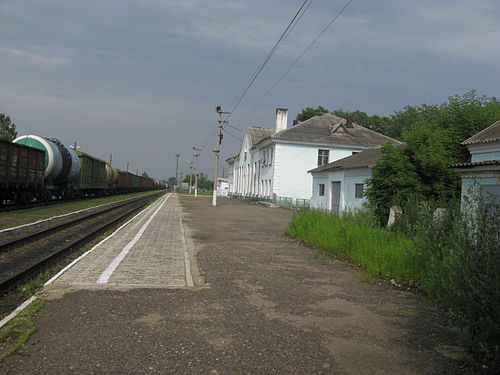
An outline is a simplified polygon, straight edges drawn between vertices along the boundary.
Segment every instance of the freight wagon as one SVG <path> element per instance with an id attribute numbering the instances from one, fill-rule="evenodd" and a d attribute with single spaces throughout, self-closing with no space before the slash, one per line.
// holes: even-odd
<path id="1" fill-rule="evenodd" d="M 80 151 L 68 148 L 57 139 L 53 138 L 47 138 L 34 135 L 26 135 L 16 138 L 13 142 L 1 141 L 0 146 L 0 200 L 4 201 L 8 200 L 21 204 L 27 203 L 32 200 L 41 201 L 49 200 L 55 197 L 61 199 L 70 199 L 78 197 L 95 196 L 149 190 L 160 188 L 164 185 L 150 178 L 135 175 L 128 172 L 121 172 L 102 160 Z"/>
<path id="2" fill-rule="evenodd" d="M 45 152 L 34 148 L 13 143 L 12 142 L 0 139 L 0 201 L 6 200 L 17 201 L 21 203 L 26 203 L 35 198 L 42 199 L 45 167 Z"/>

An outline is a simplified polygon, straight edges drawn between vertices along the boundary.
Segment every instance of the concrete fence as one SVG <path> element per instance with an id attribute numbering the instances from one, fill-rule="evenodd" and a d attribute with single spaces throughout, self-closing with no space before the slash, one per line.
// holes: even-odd
<path id="1" fill-rule="evenodd" d="M 287 197 L 275 197 L 273 198 L 265 197 L 247 196 L 235 194 L 229 194 L 229 197 L 234 198 L 241 200 L 255 203 L 260 202 L 268 202 L 273 203 L 282 208 L 294 210 L 310 209 L 310 200 L 306 199 L 293 198 Z"/>

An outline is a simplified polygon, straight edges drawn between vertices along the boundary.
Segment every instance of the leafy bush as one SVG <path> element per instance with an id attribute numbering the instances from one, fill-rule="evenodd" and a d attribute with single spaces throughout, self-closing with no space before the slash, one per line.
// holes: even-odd
<path id="1" fill-rule="evenodd" d="M 449 243 L 448 250 L 441 259 L 432 257 L 428 265 L 428 276 L 424 287 L 427 293 L 436 300 L 450 312 L 456 323 L 467 330 L 469 349 L 480 371 L 486 373 L 500 373 L 500 367 L 500 215 L 500 210 L 496 207 L 480 201 L 476 206 L 474 212 L 467 215 L 452 215 L 448 220 L 450 230 L 441 241 Z M 438 229 L 431 228 L 427 233 L 433 238 L 437 236 Z"/>

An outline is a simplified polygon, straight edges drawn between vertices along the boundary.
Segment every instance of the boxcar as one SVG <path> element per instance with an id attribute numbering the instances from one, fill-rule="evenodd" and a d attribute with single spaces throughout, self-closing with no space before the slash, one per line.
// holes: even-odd
<path id="1" fill-rule="evenodd" d="M 141 187 L 144 190 L 153 190 L 154 188 L 154 180 L 148 177 L 147 177 L 143 179 Z"/>
<path id="2" fill-rule="evenodd" d="M 107 186 L 107 178 L 108 176 L 106 168 L 106 162 L 77 150 L 76 152 L 80 160 L 80 173 L 74 178 L 73 182 L 80 195 L 88 194 L 99 195 L 105 193 Z"/>
<path id="3" fill-rule="evenodd" d="M 135 191 L 139 191 L 141 188 L 141 176 L 136 175 L 132 174 L 132 190 Z"/>
<path id="4" fill-rule="evenodd" d="M 45 167 L 45 152 L 28 146 L 20 145 L 4 140 L 0 140 L 0 196 L 1 200 L 11 200 L 21 204 L 26 203 L 33 198 L 42 197 Z"/>
<path id="5" fill-rule="evenodd" d="M 128 172 L 120 171 L 118 171 L 117 182 L 117 188 L 118 192 L 122 193 L 126 193 L 131 191 L 132 189 L 132 174 Z"/>

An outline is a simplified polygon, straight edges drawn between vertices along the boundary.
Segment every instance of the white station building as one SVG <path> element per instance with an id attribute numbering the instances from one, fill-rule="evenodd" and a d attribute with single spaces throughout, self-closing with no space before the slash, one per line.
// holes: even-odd
<path id="1" fill-rule="evenodd" d="M 258 126 L 248 126 L 246 130 L 239 154 L 227 159 L 229 170 L 229 194 L 250 197 L 273 198 L 277 197 L 309 200 L 312 195 L 312 179 L 308 171 L 365 150 L 379 147 L 386 142 L 396 142 L 393 139 L 354 123 L 348 119 L 344 119 L 329 113 L 311 118 L 288 128 L 287 123 L 288 109 L 277 108 L 276 113 L 276 126 L 272 128 L 266 128 Z"/>

